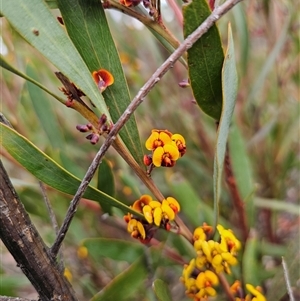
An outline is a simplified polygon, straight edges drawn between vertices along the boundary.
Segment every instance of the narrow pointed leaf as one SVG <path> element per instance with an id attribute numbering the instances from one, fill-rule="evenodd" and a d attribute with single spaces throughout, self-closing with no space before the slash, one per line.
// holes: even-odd
<path id="1" fill-rule="evenodd" d="M 156 295 L 159 301 L 170 301 L 172 300 L 170 291 L 166 283 L 160 279 L 156 279 L 153 284 L 153 288 Z"/>
<path id="2" fill-rule="evenodd" d="M 96 294 L 90 301 L 108 301 L 123 300 L 127 300 L 131 296 L 132 296 L 134 292 L 140 289 L 143 282 L 148 276 L 148 271 L 145 264 L 144 260 L 144 256 L 140 258 L 123 272 L 113 279 L 107 286 L 103 288 L 103 290 Z"/>
<path id="3" fill-rule="evenodd" d="M 37 178 L 51 187 L 67 194 L 74 195 L 81 181 L 66 170 L 44 153 L 23 136 L 4 124 L 0 123 L 0 143 L 9 153 L 13 158 Z M 86 191 L 84 197 L 108 206 L 113 206 L 121 209 L 124 213 L 133 212 L 129 207 L 108 195 L 90 186 L 89 185 Z"/>
<path id="4" fill-rule="evenodd" d="M 111 165 L 109 161 L 105 159 L 103 159 L 98 169 L 97 186 L 98 189 L 111 196 L 114 197 L 115 193 L 115 183 L 114 176 L 112 170 Z M 107 213 L 111 214 L 111 207 L 109 206 L 102 206 L 102 210 Z"/>
<path id="5" fill-rule="evenodd" d="M 258 246 L 257 233 L 253 231 L 249 233 L 251 234 L 250 235 L 246 242 L 245 249 L 243 256 L 242 262 L 243 278 L 245 282 L 251 284 L 255 286 L 259 285 L 260 281 L 259 275 L 260 273 L 258 266 L 258 262 L 257 260 L 258 256 L 257 252 Z"/>
<path id="6" fill-rule="evenodd" d="M 123 71 L 117 50 L 112 37 L 110 31 L 102 5 L 98 0 L 58 0 L 59 8 L 62 14 L 66 28 L 71 39 L 81 55 L 85 62 L 91 72 L 101 69 L 106 69 L 114 76 L 114 83 L 103 92 L 103 96 L 112 117 L 113 122 L 116 122 L 124 111 L 125 111 L 131 100 L 126 80 Z M 139 164 L 143 166 L 142 160 L 143 156 L 137 126 L 133 115 L 128 121 L 120 132 L 120 136 L 132 155 Z"/>
<path id="7" fill-rule="evenodd" d="M 98 109 L 109 117 L 110 116 L 101 94 L 92 79 L 90 72 L 76 49 L 57 20 L 56 20 L 43 0 L 32 0 L 28 1 L 16 0 L 9 0 L 2 3 L 0 7 L 0 12 L 6 17 L 9 22 L 24 39 L 40 52 L 55 66 L 91 99 Z"/>
<path id="8" fill-rule="evenodd" d="M 219 204 L 221 185 L 221 180 L 226 148 L 228 134 L 233 113 L 237 94 L 238 80 L 236 67 L 235 62 L 234 47 L 232 33 L 230 23 L 228 26 L 228 44 L 223 67 L 222 72 L 222 82 L 223 104 L 222 113 L 220 121 L 218 128 L 217 139 L 215 150 L 213 183 L 214 187 L 214 200 L 215 222 L 215 226 L 218 222 L 219 208 Z"/>
<path id="9" fill-rule="evenodd" d="M 230 133 L 229 138 L 229 153 L 232 164 L 233 173 L 235 177 L 239 193 L 245 203 L 245 207 L 247 219 L 249 227 L 254 227 L 255 218 L 254 209 L 253 194 L 255 190 L 250 160 L 246 150 L 246 146 L 244 141 L 240 130 L 235 122 L 233 122 Z"/>
<path id="10" fill-rule="evenodd" d="M 217 120 L 220 119 L 222 107 L 222 90 L 221 75 L 224 56 L 221 42 L 218 30 L 216 25 L 213 25 L 188 51 L 188 57 L 189 77 L 194 96 L 201 109 L 207 114 Z M 192 2 L 184 6 L 183 5 L 184 27 L 184 36 L 185 38 L 193 32 L 211 13 L 206 0 L 193 0 Z"/>

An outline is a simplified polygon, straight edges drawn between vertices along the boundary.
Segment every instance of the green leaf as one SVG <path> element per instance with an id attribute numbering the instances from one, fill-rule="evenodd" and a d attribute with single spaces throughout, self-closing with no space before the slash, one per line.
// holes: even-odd
<path id="1" fill-rule="evenodd" d="M 255 286 L 260 285 L 260 280 L 259 275 L 260 271 L 258 267 L 258 263 L 257 259 L 258 255 L 257 253 L 258 245 L 258 241 L 256 235 L 258 234 L 256 234 L 253 229 L 246 242 L 245 249 L 243 254 L 242 263 L 243 276 L 244 282 L 245 283 L 251 284 Z"/>
<path id="2" fill-rule="evenodd" d="M 23 136 L 4 124 L 0 123 L 0 129 L 1 133 L 0 138 L 1 145 L 6 149 L 13 158 L 37 178 L 46 184 L 58 190 L 71 195 L 75 194 L 81 182 L 81 181 L 59 165 L 53 160 L 39 149 Z M 90 186 L 89 185 L 84 195 L 85 198 L 93 200 L 107 206 L 113 206 L 121 209 L 124 213 L 131 212 L 137 215 L 137 213 L 124 204 L 104 193 Z"/>
<path id="3" fill-rule="evenodd" d="M 159 301 L 170 301 L 172 300 L 170 291 L 166 283 L 160 279 L 156 279 L 153 284 L 153 288 L 156 295 Z"/>
<path id="4" fill-rule="evenodd" d="M 71 39 L 91 72 L 98 70 L 101 68 L 108 70 L 113 76 L 115 80 L 114 84 L 110 86 L 103 92 L 103 96 L 112 117 L 113 122 L 116 122 L 127 107 L 131 101 L 128 88 L 118 53 L 111 35 L 102 4 L 97 0 L 59 0 L 58 4 L 63 17 L 66 28 Z M 120 132 L 120 136 L 130 152 L 140 166 L 144 166 L 142 160 L 143 154 L 138 131 L 134 116 L 132 116 L 127 122 Z"/>
<path id="5" fill-rule="evenodd" d="M 254 197 L 254 204 L 256 207 L 265 208 L 275 211 L 284 212 L 288 212 L 286 213 L 297 215 L 299 216 L 300 214 L 300 207 L 298 204 L 288 203 L 284 200 L 269 199 L 256 197 L 255 199 Z"/>
<path id="6" fill-rule="evenodd" d="M 86 239 L 81 242 L 87 248 L 90 255 L 97 261 L 98 258 L 103 257 L 108 258 L 119 261 L 124 261 L 132 263 L 144 253 L 144 246 L 139 243 L 129 242 L 122 240 L 118 239 L 106 238 L 94 238 L 90 239 Z"/>
<path id="7" fill-rule="evenodd" d="M 213 184 L 214 186 L 214 200 L 215 222 L 215 226 L 218 222 L 219 208 L 219 203 L 221 187 L 221 183 L 222 173 L 226 149 L 227 140 L 228 134 L 236 99 L 237 94 L 238 80 L 236 67 L 235 62 L 234 47 L 233 40 L 230 23 L 229 22 L 228 29 L 228 44 L 223 67 L 222 72 L 222 84 L 223 104 L 221 117 L 218 128 L 217 137 L 217 141 L 215 149 Z"/>
<path id="8" fill-rule="evenodd" d="M 144 255 L 134 263 L 123 272 L 113 279 L 109 284 L 93 297 L 90 301 L 106 301 L 125 300 L 129 297 L 136 291 L 141 288 L 141 286 L 148 275 L 148 271 L 145 264 L 144 259 Z"/>
<path id="9" fill-rule="evenodd" d="M 43 93 L 41 89 L 35 85 L 27 81 L 26 85 L 33 105 L 33 109 L 35 110 L 36 114 L 39 119 L 43 129 L 48 137 L 51 144 L 53 148 L 62 149 L 64 145 L 62 133 L 57 118 L 49 101 L 46 97 L 45 93 Z M 35 69 L 32 65 L 28 64 L 26 68 L 27 75 L 35 80 L 39 79 Z"/>
<path id="10" fill-rule="evenodd" d="M 50 11 L 44 1 L 40 0 L 23 1 L 21 0 L 11 0 L 9 1 L 4 1 L 0 7 L 1 13 L 6 17 L 9 22 L 24 39 L 40 52 L 55 66 L 91 99 L 98 109 L 110 119 L 110 115 L 102 96 L 92 78 L 90 72 L 76 49 L 61 26 Z"/>
<path id="11" fill-rule="evenodd" d="M 0 55 L 0 66 L 17 75 L 34 84 L 52 96 L 58 100 L 63 103 L 65 103 L 65 100 L 53 93 L 44 86 L 32 78 L 16 69 L 7 62 L 1 54 Z"/>
<path id="12" fill-rule="evenodd" d="M 241 133 L 235 122 L 233 122 L 230 133 L 229 138 L 229 153 L 232 164 L 233 173 L 235 177 L 238 189 L 241 196 L 245 203 L 246 214 L 249 227 L 254 227 L 255 217 L 253 199 L 253 194 L 255 190 L 253 177 L 252 174 L 251 163 L 248 155 L 246 150 L 246 146 Z"/>
<path id="13" fill-rule="evenodd" d="M 222 88 L 221 75 L 224 56 L 221 42 L 218 30 L 216 25 L 213 25 L 188 51 L 188 57 L 189 77 L 194 96 L 201 109 L 207 114 L 217 120 L 220 119 L 222 107 Z M 206 0 L 194 0 L 187 5 L 183 6 L 184 26 L 184 36 L 185 38 L 193 32 L 211 13 Z"/>
<path id="14" fill-rule="evenodd" d="M 109 161 L 105 159 L 103 159 L 98 169 L 97 184 L 97 188 L 107 194 L 113 197 L 115 196 L 115 182 L 114 177 L 111 166 Z M 111 207 L 103 206 L 102 205 L 102 210 L 107 213 L 111 214 Z"/>

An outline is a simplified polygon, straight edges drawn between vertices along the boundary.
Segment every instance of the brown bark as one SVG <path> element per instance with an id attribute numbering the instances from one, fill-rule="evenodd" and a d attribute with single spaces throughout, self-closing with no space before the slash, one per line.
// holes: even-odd
<path id="1" fill-rule="evenodd" d="M 31 221 L 10 181 L 0 159 L 0 237 L 7 248 L 12 255 L 23 272 L 35 288 L 39 295 L 41 301 L 58 300 L 63 301 L 73 301 L 77 300 L 74 292 L 71 286 L 60 270 L 58 264 L 50 254 L 49 249 L 45 244 Z"/>

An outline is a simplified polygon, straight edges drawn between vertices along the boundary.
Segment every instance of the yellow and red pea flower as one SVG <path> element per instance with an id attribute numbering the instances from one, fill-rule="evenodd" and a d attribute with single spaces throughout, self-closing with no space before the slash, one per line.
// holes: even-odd
<path id="1" fill-rule="evenodd" d="M 183 136 L 179 134 L 173 134 L 171 138 L 172 140 L 175 144 L 180 154 L 180 158 L 181 157 L 185 154 L 186 150 L 186 145 L 185 140 Z"/>
<path id="2" fill-rule="evenodd" d="M 216 295 L 216 291 L 213 287 L 217 286 L 219 284 L 219 280 L 217 275 L 213 272 L 209 270 L 207 270 L 203 272 L 200 272 L 196 279 L 195 283 L 199 291 L 195 296 L 201 300 L 201 298 L 206 298 L 210 296 L 214 296 Z"/>
<path id="3" fill-rule="evenodd" d="M 166 145 L 167 144 L 172 144 L 172 138 L 171 140 L 172 135 L 173 134 L 166 130 L 159 130 L 153 129 L 150 136 L 146 141 L 145 145 L 148 150 L 155 150 L 157 147 Z"/>
<path id="4" fill-rule="evenodd" d="M 127 231 L 130 233 L 133 238 L 135 238 L 140 239 L 138 238 L 145 239 L 146 237 L 146 232 L 144 227 L 142 223 L 139 221 L 135 219 L 131 219 L 128 223 L 127 227 Z"/>
<path id="5" fill-rule="evenodd" d="M 161 167 L 159 166 L 168 167 L 173 167 L 178 159 L 185 154 L 186 150 L 185 140 L 182 135 L 178 134 L 173 134 L 167 130 L 161 130 L 153 129 L 149 138 L 146 140 L 145 145 L 147 149 L 152 151 L 152 155 L 144 155 L 144 163 L 146 166 L 150 166 L 150 173 L 153 167 Z"/>
<path id="6" fill-rule="evenodd" d="M 233 230 L 227 229 L 227 230 L 220 224 L 216 226 L 221 237 L 221 241 L 220 245 L 223 251 L 232 253 L 234 255 L 238 251 L 241 249 L 241 243 L 235 236 L 232 231 Z"/>
<path id="7" fill-rule="evenodd" d="M 104 69 L 99 69 L 101 70 L 95 71 L 92 74 L 92 76 L 97 86 L 101 93 L 109 86 L 113 84 L 114 82 L 114 78 L 110 72 Z"/>
<path id="8" fill-rule="evenodd" d="M 155 231 L 152 224 L 154 223 L 157 227 L 163 225 L 166 230 L 170 230 L 171 226 L 168 222 L 175 219 L 176 214 L 180 211 L 180 206 L 176 199 L 169 197 L 165 199 L 162 203 L 152 199 L 152 197 L 148 195 L 142 195 L 139 199 L 134 202 L 131 208 L 138 212 L 143 213 L 146 220 L 142 220 L 138 218 L 134 217 L 134 215 L 130 213 L 124 216 L 124 219 L 127 224 L 127 230 L 131 235 L 133 237 L 138 239 L 142 242 L 145 243 L 151 240 Z"/>
<path id="9" fill-rule="evenodd" d="M 153 156 L 152 161 L 154 165 L 154 166 L 158 167 L 162 166 L 167 167 L 173 167 L 180 156 L 180 154 L 178 150 L 174 145 L 170 144 L 165 144 L 167 145 L 157 147 L 153 152 Z"/>
<path id="10" fill-rule="evenodd" d="M 154 221 L 155 226 L 160 226 L 163 221 L 164 226 L 165 225 L 169 223 L 167 222 L 174 220 L 176 215 L 180 210 L 180 206 L 176 199 L 172 198 L 174 197 L 169 197 L 164 200 L 161 203 L 157 201 L 153 201 L 149 202 L 149 204 L 143 207 L 143 213 L 145 217 L 145 218 L 151 225 Z"/>
<path id="11" fill-rule="evenodd" d="M 267 300 L 263 294 L 262 295 L 262 290 L 259 286 L 255 288 L 254 286 L 250 284 L 246 284 L 246 289 L 255 297 L 252 297 L 251 301 L 267 301 Z"/>

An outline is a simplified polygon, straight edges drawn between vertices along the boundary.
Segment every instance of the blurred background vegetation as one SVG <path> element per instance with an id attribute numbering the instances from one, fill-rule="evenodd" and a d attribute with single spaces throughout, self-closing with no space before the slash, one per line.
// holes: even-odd
<path id="1" fill-rule="evenodd" d="M 295 259 L 292 280 L 299 279 L 299 184 L 300 180 L 299 157 L 299 62 L 299 13 L 289 1 L 259 1 L 249 0 L 240 4 L 217 23 L 225 46 L 228 20 L 232 23 L 239 79 L 239 90 L 229 142 L 230 152 L 239 189 L 244 199 L 255 203 L 255 212 L 247 213 L 258 243 L 253 256 L 257 265 L 253 272 L 264 288 L 270 300 L 280 300 L 284 293 L 284 286 L 280 256 L 285 255 L 288 262 Z M 142 143 L 153 128 L 166 129 L 185 136 L 187 143 L 187 154 L 171 169 L 157 169 L 151 175 L 163 194 L 176 197 L 183 208 L 181 216 L 191 230 L 204 222 L 212 223 L 213 186 L 212 182 L 214 149 L 216 126 L 213 120 L 200 111 L 195 103 L 190 88 L 180 88 L 178 83 L 187 78 L 187 71 L 178 61 L 174 67 L 147 96 L 146 101 L 137 109 L 136 118 Z M 65 107 L 31 84 L 1 68 L 1 110 L 13 127 L 68 170 L 82 178 L 100 145 L 93 146 L 74 127 L 78 124 L 84 124 L 85 120 L 76 112 Z M 81 258 L 77 252 L 83 239 L 99 237 L 132 241 L 121 218 L 122 214 L 114 209 L 115 217 L 103 217 L 99 205 L 83 199 L 65 241 L 63 251 L 65 264 L 72 276 L 71 281 L 80 299 L 86 301 L 127 267 L 129 263 L 91 254 L 86 258 Z M 116 11 L 107 11 L 109 22 L 121 59 L 132 97 L 169 55 L 141 23 Z M 12 65 L 36 78 L 51 90 L 56 91 L 61 86 L 54 74 L 55 69 L 34 49 L 29 45 L 1 18 L 1 52 Z M 48 245 L 54 242 L 55 234 L 37 180 L 15 162 L 2 147 L 1 154 L 5 166 L 20 197 L 38 230 Z M 170 262 L 161 254 L 157 270 L 149 268 L 149 281 L 127 300 L 155 300 L 151 287 L 151 279 L 160 278 L 168 283 L 174 300 L 185 300 L 184 287 L 179 281 L 183 267 Z M 0 294 L 30 298 L 38 298 L 29 282 L 19 269 L 5 247 L 1 244 Z M 121 158 L 111 149 L 106 156 L 114 171 L 117 200 L 130 204 L 142 194 L 148 192 Z M 235 230 L 239 237 L 239 228 L 229 192 L 224 181 L 221 202 L 221 215 L 225 225 Z M 47 193 L 59 223 L 63 221 L 71 197 L 48 188 Z M 182 41 L 182 26 L 171 8 L 166 2 L 162 2 L 162 13 L 167 27 Z M 160 231 L 158 238 L 177 248 L 189 262 L 188 245 L 173 235 Z M 59 11 L 53 10 L 54 15 L 59 15 Z M 92 183 L 96 185 L 96 178 Z"/>

